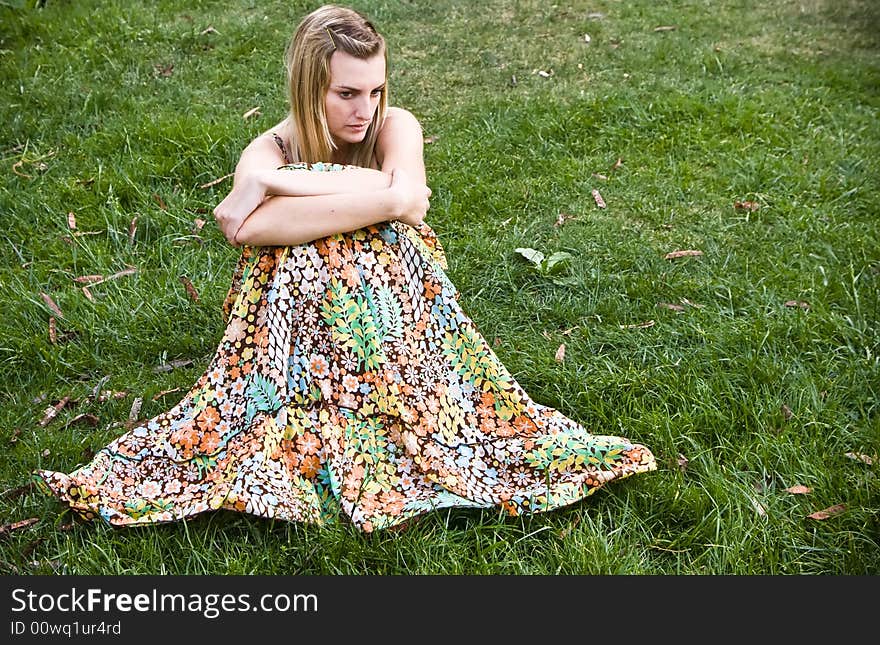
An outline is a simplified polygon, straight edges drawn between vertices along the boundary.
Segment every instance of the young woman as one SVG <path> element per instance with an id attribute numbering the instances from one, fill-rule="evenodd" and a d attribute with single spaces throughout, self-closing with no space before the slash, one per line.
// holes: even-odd
<path id="1" fill-rule="evenodd" d="M 97 453 L 93 461 L 68 474 L 39 470 L 36 481 L 87 519 L 99 516 L 113 525 L 169 522 L 221 507 L 284 520 L 320 523 L 344 520 L 367 532 L 400 524 L 433 509 L 456 506 L 504 509 L 512 514 L 546 511 L 579 501 L 609 481 L 657 468 L 650 449 L 621 437 L 593 435 L 560 412 L 533 401 L 500 362 L 458 303 L 459 294 L 446 275 L 444 250 L 424 218 L 429 206 L 419 122 L 408 111 L 387 106 L 386 44 L 367 19 L 350 9 L 327 5 L 306 16 L 295 33 L 287 53 L 290 116 L 247 145 L 236 168 L 233 188 L 214 212 L 226 239 L 243 248 L 224 307 L 228 326 L 208 370 L 175 407 L 139 425 Z"/>

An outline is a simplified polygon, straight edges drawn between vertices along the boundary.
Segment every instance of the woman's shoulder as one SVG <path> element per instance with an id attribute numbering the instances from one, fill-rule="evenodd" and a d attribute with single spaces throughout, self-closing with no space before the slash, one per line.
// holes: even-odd
<path id="1" fill-rule="evenodd" d="M 289 116 L 283 120 L 263 132 L 254 139 L 254 142 L 261 141 L 272 142 L 272 147 L 277 146 L 284 157 L 284 163 L 290 163 L 290 158 L 289 151 L 291 143 L 291 134 L 289 120 Z"/>
<path id="2" fill-rule="evenodd" d="M 375 154 L 379 167 L 385 170 L 392 167 L 417 168 L 419 176 L 424 173 L 422 160 L 423 150 L 423 130 L 417 118 L 407 109 L 396 107 L 389 107 L 376 141 Z"/>
<path id="3" fill-rule="evenodd" d="M 290 129 L 289 116 L 259 135 L 262 137 L 274 138 L 274 136 L 280 136 L 283 140 L 288 141 L 290 136 Z"/>
<path id="4" fill-rule="evenodd" d="M 389 106 L 387 109 L 385 119 L 382 127 L 390 121 L 393 123 L 398 122 L 408 122 L 412 124 L 420 125 L 418 119 L 408 110 L 404 108 L 395 106 Z"/>
<path id="5" fill-rule="evenodd" d="M 389 107 L 387 111 L 378 135 L 377 145 L 382 148 L 390 141 L 408 137 L 417 137 L 421 140 L 422 129 L 421 125 L 416 117 L 408 110 L 398 107 Z"/>

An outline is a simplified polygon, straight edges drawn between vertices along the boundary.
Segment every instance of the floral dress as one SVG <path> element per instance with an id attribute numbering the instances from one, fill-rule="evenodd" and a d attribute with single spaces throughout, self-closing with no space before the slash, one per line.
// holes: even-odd
<path id="1" fill-rule="evenodd" d="M 503 508 L 512 515 L 547 511 L 580 501 L 608 482 L 657 468 L 650 449 L 618 436 L 595 435 L 556 410 L 533 401 L 501 363 L 459 303 L 459 294 L 447 276 L 445 254 L 433 230 L 426 223 L 416 229 L 396 220 L 294 246 L 243 248 L 224 305 L 226 327 L 213 360 L 189 392 L 173 408 L 139 424 L 96 453 L 92 461 L 68 474 L 38 469 L 33 479 L 44 492 L 57 496 L 85 519 L 99 517 L 116 526 L 176 521 L 215 509 L 230 509 L 262 517 L 321 524 L 345 521 L 366 532 L 401 524 L 416 516 L 445 507 Z M 321 172 L 346 170 L 335 164 L 291 164 L 283 167 Z"/>

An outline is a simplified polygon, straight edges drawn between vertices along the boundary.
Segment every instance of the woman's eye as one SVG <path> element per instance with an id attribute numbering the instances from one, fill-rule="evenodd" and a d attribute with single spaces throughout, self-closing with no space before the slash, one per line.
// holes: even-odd
<path id="1" fill-rule="evenodd" d="M 340 92 L 340 94 L 339 94 L 341 98 L 346 99 L 351 97 L 351 93 L 349 92 Z"/>

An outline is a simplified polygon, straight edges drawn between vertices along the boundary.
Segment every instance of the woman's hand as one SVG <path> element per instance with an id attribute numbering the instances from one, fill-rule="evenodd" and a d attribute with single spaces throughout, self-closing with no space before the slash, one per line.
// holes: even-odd
<path id="1" fill-rule="evenodd" d="M 428 186 L 414 182 L 405 171 L 395 168 L 392 172 L 391 184 L 388 190 L 392 192 L 393 198 L 398 205 L 396 219 L 417 228 L 422 222 L 430 206 L 429 198 L 433 192 Z"/>
<path id="2" fill-rule="evenodd" d="M 266 185 L 258 175 L 249 175 L 242 181 L 214 208 L 213 213 L 226 239 L 234 246 L 241 245 L 236 238 L 237 233 L 246 219 L 264 200 L 266 196 Z"/>

